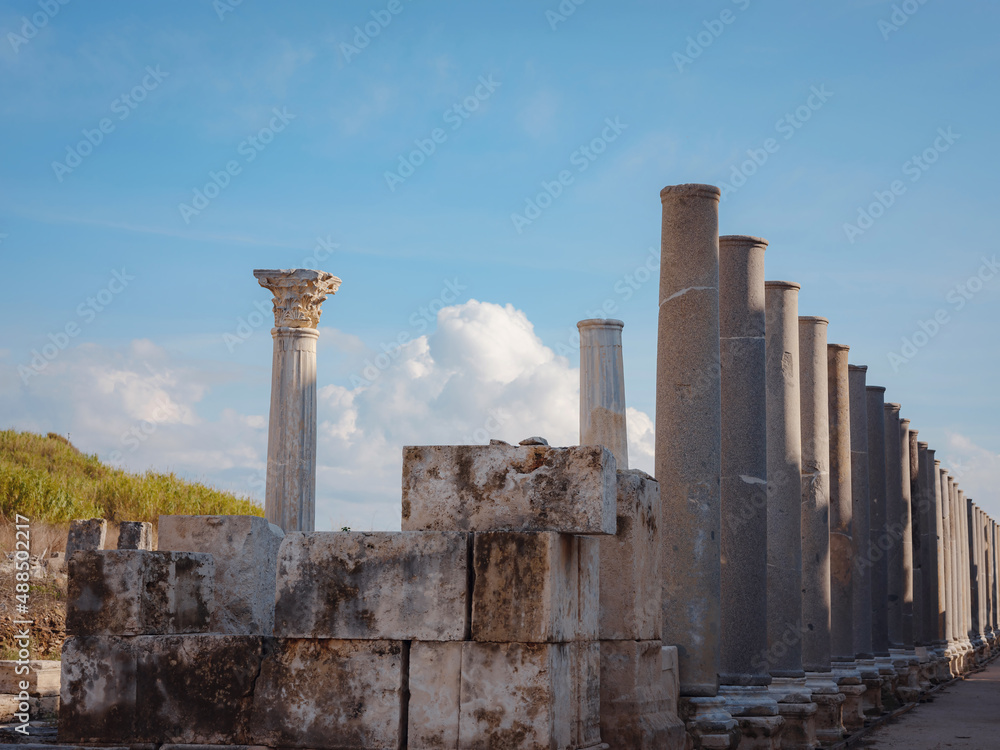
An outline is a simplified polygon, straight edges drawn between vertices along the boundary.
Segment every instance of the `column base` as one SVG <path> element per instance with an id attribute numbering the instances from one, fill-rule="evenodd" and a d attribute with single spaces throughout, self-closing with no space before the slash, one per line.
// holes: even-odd
<path id="1" fill-rule="evenodd" d="M 950 658 L 946 655 L 947 647 L 947 643 L 943 642 L 938 642 L 934 644 L 933 652 L 933 656 L 935 668 L 934 677 L 931 681 L 939 684 L 944 683 L 951 679 L 950 664 Z"/>
<path id="2" fill-rule="evenodd" d="M 883 711 L 891 712 L 900 707 L 901 704 L 897 696 L 897 691 L 899 684 L 899 677 L 892 663 L 891 656 L 876 656 L 875 662 L 878 669 L 881 682 L 881 687 Z"/>
<path id="3" fill-rule="evenodd" d="M 681 697 L 679 701 L 680 718 L 685 722 L 689 744 L 689 750 L 737 750 L 740 740 L 740 730 L 736 721 L 725 708 L 725 701 L 718 697 Z"/>
<path id="4" fill-rule="evenodd" d="M 919 699 L 920 691 L 918 678 L 917 665 L 915 653 L 911 656 L 905 649 L 890 649 L 890 659 L 896 678 L 895 689 L 894 693 L 898 701 L 902 704 L 914 702 Z"/>
<path id="5" fill-rule="evenodd" d="M 775 677 L 769 687 L 769 691 L 778 704 L 779 714 L 785 719 L 785 727 L 782 735 L 781 746 L 784 750 L 815 750 L 817 746 L 816 723 L 817 705 L 811 699 L 811 692 L 807 686 L 805 677 L 797 678 L 787 678 Z"/>
<path id="6" fill-rule="evenodd" d="M 918 684 L 922 692 L 925 692 L 932 687 L 932 679 L 934 675 L 935 667 L 933 657 L 933 653 L 927 646 L 916 646 L 914 651 L 918 664 Z"/>
<path id="7" fill-rule="evenodd" d="M 806 672 L 806 684 L 811 693 L 812 702 L 818 706 L 815 718 L 816 738 L 821 745 L 832 745 L 842 740 L 847 734 L 843 720 L 843 708 L 847 697 L 840 691 L 832 672 Z"/>
<path id="8" fill-rule="evenodd" d="M 739 750 L 780 750 L 782 746 L 782 737 L 785 721 L 779 713 L 777 702 L 770 695 L 766 686 L 720 686 L 719 697 L 724 699 L 726 709 L 737 722 L 741 733 L 741 738 L 738 746 Z"/>
<path id="9" fill-rule="evenodd" d="M 874 719 L 885 713 L 881 696 L 881 680 L 878 669 L 873 658 L 869 659 L 858 659 L 856 663 L 862 678 L 862 682 L 865 688 L 862 698 L 863 711 L 867 719 Z"/>

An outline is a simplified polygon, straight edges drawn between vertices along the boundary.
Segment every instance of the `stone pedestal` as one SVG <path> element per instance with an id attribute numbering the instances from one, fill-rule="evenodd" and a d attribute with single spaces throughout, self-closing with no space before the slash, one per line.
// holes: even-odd
<path id="1" fill-rule="evenodd" d="M 725 700 L 721 697 L 682 697 L 679 702 L 679 715 L 687 727 L 689 750 L 721 750 L 738 747 L 740 740 L 740 729 L 736 721 L 729 713 L 725 706 Z"/>
<path id="2" fill-rule="evenodd" d="M 614 454 L 619 471 L 628 469 L 628 456 L 625 391 L 621 333 L 624 323 L 618 320 L 588 319 L 577 324 L 580 336 L 580 445 L 604 445 Z"/>
<path id="3" fill-rule="evenodd" d="M 778 705 L 766 686 L 739 686 L 722 684 L 718 696 L 724 700 L 727 711 L 738 723 L 741 736 L 739 742 L 739 750 L 779 750 L 782 746 L 782 739 L 785 720 L 780 714 Z"/>
<path id="4" fill-rule="evenodd" d="M 863 697 L 866 691 L 861 674 L 855 662 L 853 661 L 841 664 L 834 662 L 833 667 L 833 677 L 836 682 L 839 691 L 845 698 L 841 712 L 844 728 L 849 733 L 853 733 L 863 728 L 865 720 L 865 708 L 863 704 Z"/>
<path id="5" fill-rule="evenodd" d="M 817 741 L 822 745 L 831 745 L 841 741 L 848 733 L 845 727 L 843 719 L 843 712 L 847 698 L 845 694 L 841 692 L 838 685 L 833 679 L 832 673 L 811 673 L 807 672 L 806 685 L 810 693 L 811 701 L 816 704 L 815 727 Z"/>
<path id="6" fill-rule="evenodd" d="M 781 740 L 782 750 L 814 750 L 818 745 L 816 729 L 818 706 L 811 698 L 812 690 L 806 683 L 805 676 L 798 678 L 775 677 L 769 687 L 769 691 L 778 704 L 779 715 L 786 721 Z"/>
<path id="7" fill-rule="evenodd" d="M 315 526 L 316 422 L 316 346 L 321 303 L 340 288 L 341 279 L 322 271 L 296 269 L 292 270 L 255 270 L 254 275 L 261 285 L 273 293 L 275 324 L 271 334 L 274 340 L 265 501 L 265 517 L 285 531 L 313 531 Z"/>
<path id="8" fill-rule="evenodd" d="M 721 190 L 712 186 L 691 184 L 665 187 L 661 192 L 662 224 L 657 358 L 655 467 L 662 498 L 661 528 L 664 578 L 663 615 L 663 643 L 678 645 L 682 696 L 709 698 L 717 695 L 720 645 L 720 563 L 721 389 L 719 355 L 719 266 L 718 207 Z M 721 701 L 689 711 L 691 717 L 722 713 Z"/>

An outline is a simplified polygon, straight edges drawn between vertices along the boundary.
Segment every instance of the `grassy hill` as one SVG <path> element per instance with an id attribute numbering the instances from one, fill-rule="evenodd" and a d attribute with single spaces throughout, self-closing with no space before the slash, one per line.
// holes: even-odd
<path id="1" fill-rule="evenodd" d="M 178 478 L 173 474 L 146 473 L 141 476 L 101 464 L 96 455 L 83 454 L 65 438 L 53 433 L 43 436 L 32 433 L 0 430 L 0 516 L 12 520 L 16 512 L 29 517 L 33 522 L 60 523 L 79 518 L 103 518 L 113 521 L 156 521 L 160 514 L 204 514 L 263 515 L 262 507 L 247 499 Z"/>

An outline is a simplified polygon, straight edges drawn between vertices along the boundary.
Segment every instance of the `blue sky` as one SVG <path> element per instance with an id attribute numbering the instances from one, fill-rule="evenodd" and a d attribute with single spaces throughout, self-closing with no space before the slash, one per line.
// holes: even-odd
<path id="1" fill-rule="evenodd" d="M 255 307 L 269 298 L 252 277 L 253 268 L 316 266 L 342 277 L 343 287 L 324 307 L 320 344 L 320 527 L 398 528 L 400 445 L 542 435 L 571 443 L 577 430 L 575 324 L 609 302 L 622 320 L 636 464 L 649 469 L 654 392 L 657 283 L 643 271 L 659 244 L 659 188 L 696 181 L 730 187 L 720 208 L 720 232 L 767 237 L 768 278 L 801 282 L 801 314 L 829 317 L 831 342 L 843 343 L 959 476 L 969 495 L 999 518 L 1000 501 L 987 495 L 1000 479 L 997 322 L 1000 304 L 991 217 L 997 201 L 997 5 L 986 2 L 647 2 L 295 2 L 60 3 L 0 2 L 0 250 L 6 281 L 1 311 L 10 322 L 0 343 L 0 416 L 5 426 L 68 433 L 81 448 L 136 469 L 165 469 L 261 496 L 270 367 L 270 327 Z M 400 333 L 413 340 L 366 386 L 360 373 Z"/>

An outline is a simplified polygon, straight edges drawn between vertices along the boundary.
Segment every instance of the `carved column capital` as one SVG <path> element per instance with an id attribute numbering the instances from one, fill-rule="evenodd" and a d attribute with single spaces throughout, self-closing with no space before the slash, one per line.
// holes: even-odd
<path id="1" fill-rule="evenodd" d="M 275 270 L 258 269 L 253 272 L 260 285 L 270 290 L 273 295 L 273 307 L 276 327 L 307 328 L 317 328 L 321 315 L 321 305 L 329 295 L 334 295 L 341 283 L 341 279 L 325 271 L 302 269 L 287 269 Z"/>

